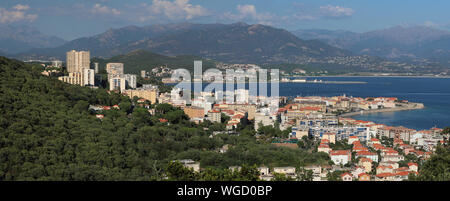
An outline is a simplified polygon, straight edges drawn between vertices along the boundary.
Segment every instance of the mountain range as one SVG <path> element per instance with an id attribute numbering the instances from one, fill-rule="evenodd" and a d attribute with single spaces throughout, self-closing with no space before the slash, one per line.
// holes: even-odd
<path id="1" fill-rule="evenodd" d="M 450 57 L 450 32 L 429 27 L 423 26 L 414 26 L 410 27 L 397 26 L 386 29 L 373 31 L 362 33 L 358 33 L 340 30 L 335 31 L 327 30 L 297 30 L 292 32 L 298 37 L 304 39 L 316 39 L 336 47 L 349 50 L 357 54 L 361 54 L 394 59 L 409 58 L 428 58 L 441 59 Z"/>
<path id="2" fill-rule="evenodd" d="M 399 26 L 362 33 L 340 30 L 303 29 L 290 32 L 286 30 L 258 24 L 250 25 L 242 22 L 231 24 L 199 24 L 185 23 L 142 26 L 130 26 L 108 30 L 100 34 L 88 37 L 84 37 L 67 42 L 59 38 L 44 35 L 32 28 L 26 27 L 10 27 L 0 30 L 0 39 L 5 40 L 0 48 L 0 54 L 7 55 L 23 60 L 34 59 L 46 60 L 55 58 L 64 60 L 66 52 L 73 49 L 78 50 L 89 50 L 92 57 L 109 58 L 138 50 L 143 50 L 167 56 L 188 55 L 229 63 L 250 63 L 263 64 L 286 63 L 300 63 L 311 58 L 321 58 L 337 56 L 366 55 L 390 59 L 437 59 L 448 63 L 450 56 L 450 32 L 423 26 L 404 27 Z"/>
<path id="3" fill-rule="evenodd" d="M 10 54 L 14 54 L 22 52 L 27 51 L 34 48 L 47 48 L 56 47 L 65 44 L 67 41 L 55 36 L 49 36 L 42 33 L 33 27 L 25 26 L 0 25 L 0 51 L 2 55 Z"/>
<path id="4" fill-rule="evenodd" d="M 116 29 L 111 29 L 101 34 L 90 37 L 86 37 L 74 40 L 58 47 L 34 49 L 15 56 L 22 59 L 42 59 L 52 57 L 63 59 L 66 52 L 73 49 L 80 50 L 89 50 L 92 57 L 110 57 L 138 50 L 145 50 L 169 56 L 180 55 L 193 55 L 214 60 L 233 63 L 262 63 L 295 62 L 298 58 L 311 57 L 319 58 L 331 56 L 341 56 L 352 55 L 349 51 L 343 50 L 326 44 L 317 40 L 301 40 L 288 31 L 258 24 L 250 25 L 244 23 L 224 24 L 196 24 L 184 23 L 182 24 L 154 25 L 142 27 L 132 26 Z"/>

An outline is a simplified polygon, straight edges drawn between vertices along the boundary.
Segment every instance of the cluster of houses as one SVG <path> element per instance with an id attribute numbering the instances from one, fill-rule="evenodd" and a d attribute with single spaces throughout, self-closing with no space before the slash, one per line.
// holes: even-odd
<path id="1" fill-rule="evenodd" d="M 324 135 L 318 148 L 318 152 L 323 152 L 328 153 L 332 161 L 337 165 L 344 165 L 351 164 L 348 168 L 344 168 L 345 173 L 341 175 L 342 181 L 351 181 L 355 180 L 362 181 L 368 181 L 372 180 L 379 181 L 400 181 L 408 179 L 409 174 L 418 174 L 418 164 L 410 162 L 407 167 L 399 167 L 399 162 L 404 161 L 405 159 L 402 153 L 400 153 L 391 147 L 387 147 L 381 143 L 379 139 L 373 138 L 366 142 L 366 146 L 362 144 L 358 137 L 352 136 L 348 138 L 347 142 L 352 145 L 350 150 L 332 150 L 329 145 L 329 143 L 333 143 L 334 139 L 333 134 Z M 405 150 L 398 145 L 405 145 L 401 140 L 395 140 L 394 145 L 400 148 L 406 154 Z M 357 161 L 352 161 L 352 153 Z"/>

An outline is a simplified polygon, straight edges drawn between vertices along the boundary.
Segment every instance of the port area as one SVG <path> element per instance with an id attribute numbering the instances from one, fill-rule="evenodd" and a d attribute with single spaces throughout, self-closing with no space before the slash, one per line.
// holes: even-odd
<path id="1" fill-rule="evenodd" d="M 393 112 L 411 110 L 424 109 L 425 107 L 423 103 L 416 103 L 411 102 L 407 103 L 403 103 L 399 104 L 394 108 L 387 108 L 377 109 L 363 110 L 345 113 L 344 113 L 338 116 L 340 117 L 347 117 L 359 115 L 374 113 L 385 112 Z"/>

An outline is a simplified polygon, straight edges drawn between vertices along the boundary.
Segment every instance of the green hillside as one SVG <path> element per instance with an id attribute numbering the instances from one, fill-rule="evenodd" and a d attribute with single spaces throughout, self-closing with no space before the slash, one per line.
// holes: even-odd
<path id="1" fill-rule="evenodd" d="M 203 69 L 214 68 L 216 61 L 203 59 L 199 57 L 187 55 L 171 56 L 166 56 L 157 54 L 142 50 L 137 50 L 124 55 L 120 55 L 112 57 L 108 59 L 94 58 L 91 61 L 91 63 L 98 62 L 100 69 L 105 68 L 106 64 L 116 62 L 120 63 L 124 63 L 124 69 L 126 73 L 133 73 L 138 74 L 142 70 L 150 71 L 153 68 L 161 66 L 166 66 L 172 69 L 184 68 L 189 70 L 189 71 L 193 72 L 194 60 L 203 60 Z"/>

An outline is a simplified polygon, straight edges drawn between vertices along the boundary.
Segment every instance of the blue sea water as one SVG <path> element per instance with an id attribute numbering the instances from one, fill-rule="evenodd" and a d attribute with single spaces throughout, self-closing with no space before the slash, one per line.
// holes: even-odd
<path id="1" fill-rule="evenodd" d="M 442 128 L 450 125 L 450 79 L 446 78 L 428 78 L 406 77 L 314 77 L 307 80 L 316 79 L 326 81 L 356 81 L 367 82 L 367 84 L 326 84 L 304 83 L 280 83 L 280 96 L 334 96 L 346 94 L 347 96 L 362 97 L 395 97 L 413 102 L 419 102 L 425 104 L 425 109 L 419 110 L 404 111 L 381 113 L 375 113 L 353 116 L 354 119 L 364 120 L 394 126 L 404 126 L 408 128 L 419 129 L 428 129 L 435 126 Z"/>

